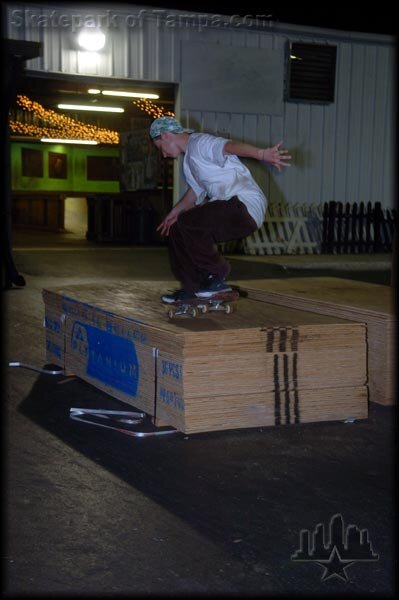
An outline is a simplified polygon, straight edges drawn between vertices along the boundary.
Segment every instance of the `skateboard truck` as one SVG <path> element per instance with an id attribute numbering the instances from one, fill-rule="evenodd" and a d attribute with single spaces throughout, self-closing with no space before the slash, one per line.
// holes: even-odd
<path id="1" fill-rule="evenodd" d="M 233 306 L 229 303 L 239 298 L 239 292 L 232 290 L 233 291 L 217 294 L 207 298 L 194 297 L 186 300 L 176 302 L 173 308 L 168 309 L 168 317 L 171 319 L 176 316 L 185 316 L 196 317 L 200 313 L 204 314 L 211 311 L 220 312 L 224 312 L 230 315 L 233 311 Z"/>

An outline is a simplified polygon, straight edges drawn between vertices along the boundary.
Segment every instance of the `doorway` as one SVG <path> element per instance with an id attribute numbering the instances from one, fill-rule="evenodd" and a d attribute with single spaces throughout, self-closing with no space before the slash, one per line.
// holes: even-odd
<path id="1" fill-rule="evenodd" d="M 88 210 L 86 197 L 69 197 L 65 197 L 64 218 L 65 233 L 72 234 L 74 238 L 81 239 L 86 239 L 86 235 L 88 227 Z"/>

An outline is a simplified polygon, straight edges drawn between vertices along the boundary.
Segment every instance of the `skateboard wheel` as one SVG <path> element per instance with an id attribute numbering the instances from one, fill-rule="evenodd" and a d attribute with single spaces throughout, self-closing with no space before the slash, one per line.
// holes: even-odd
<path id="1" fill-rule="evenodd" d="M 225 306 L 225 310 L 226 314 L 231 314 L 233 312 L 233 308 L 230 304 L 226 304 Z"/>
<path id="2" fill-rule="evenodd" d="M 168 311 L 168 315 L 169 319 L 173 319 L 173 318 L 175 314 L 174 310 L 170 309 Z"/>
<path id="3" fill-rule="evenodd" d="M 194 307 L 192 307 L 189 312 L 190 313 L 192 317 L 196 317 L 198 313 L 197 309 Z"/>
<path id="4" fill-rule="evenodd" d="M 200 305 L 199 307 L 201 311 L 202 314 L 204 314 L 208 312 L 208 307 L 205 303 L 204 305 Z"/>

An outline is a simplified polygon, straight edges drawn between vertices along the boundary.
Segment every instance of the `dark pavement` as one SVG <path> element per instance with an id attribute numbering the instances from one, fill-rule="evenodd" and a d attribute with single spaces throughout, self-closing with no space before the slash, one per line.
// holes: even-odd
<path id="1" fill-rule="evenodd" d="M 3 406 L 5 420 L 4 487 L 6 491 L 3 542 L 3 593 L 5 597 L 61 595 L 136 596 L 307 596 L 360 596 L 390 597 L 394 595 L 395 524 L 396 510 L 395 452 L 396 410 L 370 403 L 370 419 L 353 423 L 331 422 L 197 434 L 137 438 L 70 420 L 70 407 L 132 410 L 76 377 L 50 376 L 25 369 L 7 368 Z M 5 361 L 19 361 L 40 367 L 46 366 L 41 291 L 44 286 L 101 281 L 105 283 L 138 279 L 171 279 L 165 247 L 108 247 L 85 244 L 46 244 L 42 237 L 39 244 L 19 244 L 14 251 L 16 263 L 27 282 L 26 287 L 5 291 Z M 321 522 L 327 531 L 333 515 L 341 514 L 345 524 L 365 529 L 377 559 L 344 563 L 331 557 L 329 568 L 317 562 L 297 562 L 290 559 L 300 545 L 300 530 L 314 531 Z M 316 275 L 316 269 L 307 269 L 305 263 L 292 269 L 276 264 L 232 258 L 232 274 L 238 279 Z M 374 264 L 370 256 L 370 269 L 347 267 L 344 256 L 335 265 L 318 273 L 389 284 L 391 272 Z"/>

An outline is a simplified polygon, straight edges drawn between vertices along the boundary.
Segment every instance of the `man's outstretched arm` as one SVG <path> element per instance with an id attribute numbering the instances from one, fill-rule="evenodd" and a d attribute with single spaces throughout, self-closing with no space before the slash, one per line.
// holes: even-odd
<path id="1" fill-rule="evenodd" d="M 252 158 L 271 165 L 280 171 L 282 167 L 290 166 L 289 160 L 291 160 L 291 156 L 289 155 L 287 150 L 281 149 L 283 142 L 281 141 L 273 147 L 262 149 L 249 144 L 232 141 L 227 141 L 224 147 L 224 154 L 233 154 L 240 157 L 247 158 Z"/>

